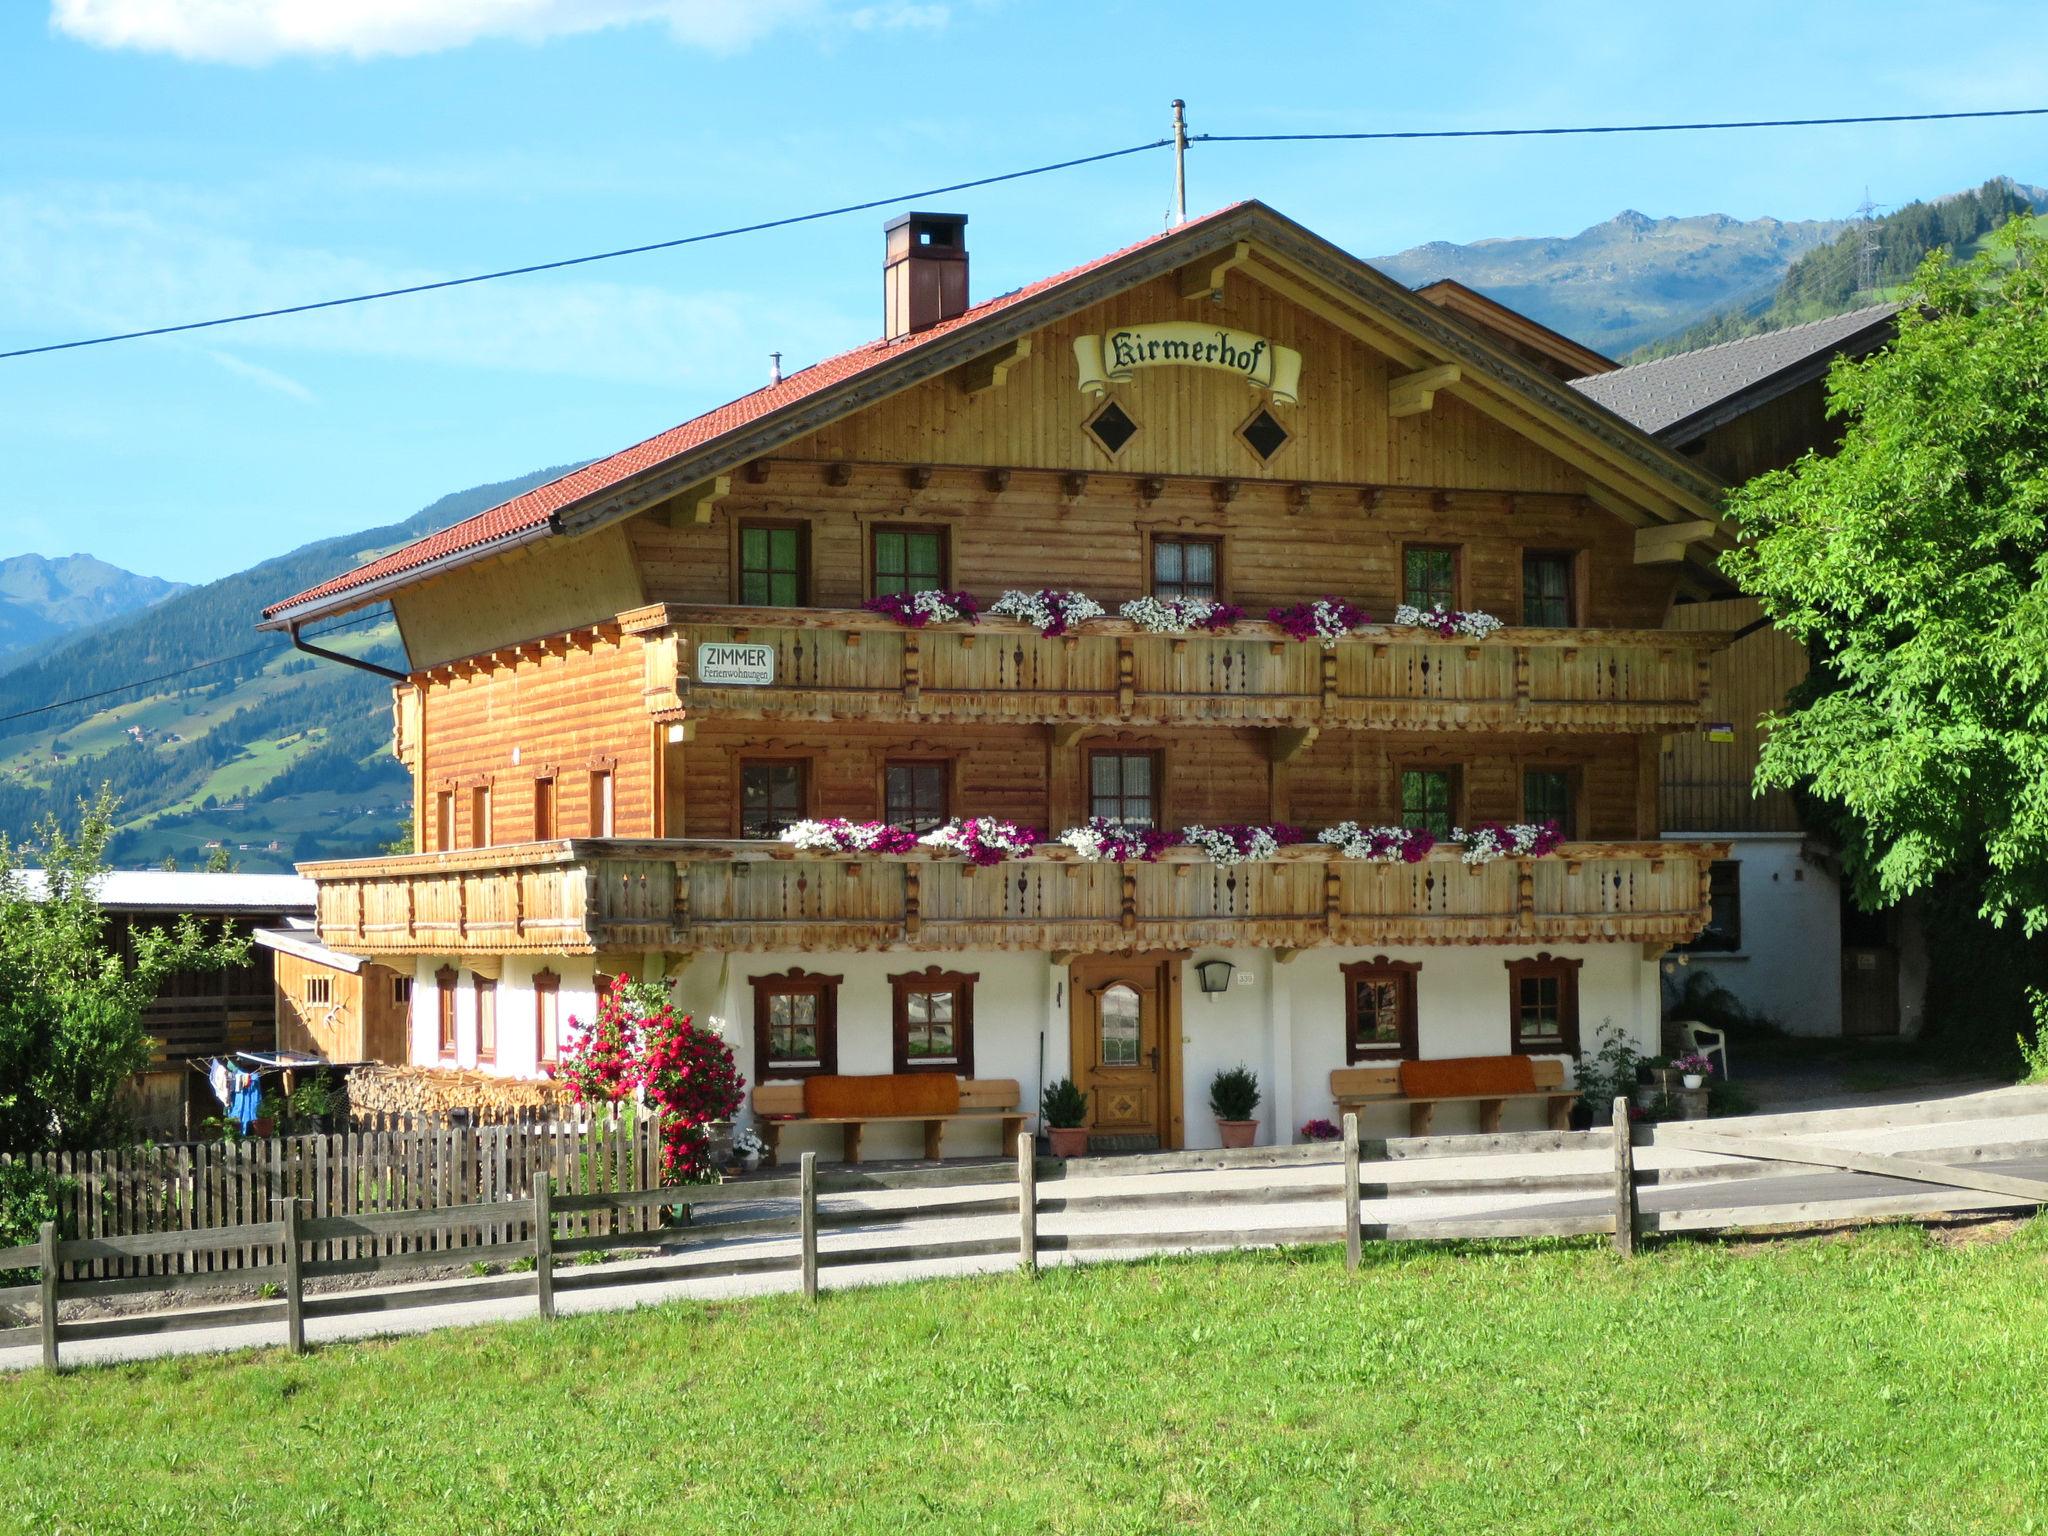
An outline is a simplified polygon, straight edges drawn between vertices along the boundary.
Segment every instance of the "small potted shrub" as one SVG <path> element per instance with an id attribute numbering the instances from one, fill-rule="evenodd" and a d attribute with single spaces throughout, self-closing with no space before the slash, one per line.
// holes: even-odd
<path id="1" fill-rule="evenodd" d="M 1694 1052 L 1682 1055 L 1673 1062 L 1673 1069 L 1680 1074 L 1684 1089 L 1695 1092 L 1703 1087 L 1714 1071 L 1710 1060 L 1702 1054 Z"/>
<path id="2" fill-rule="evenodd" d="M 1258 1123 L 1254 1116 L 1261 1099 L 1258 1079 L 1252 1071 L 1242 1065 L 1219 1072 L 1211 1081 L 1210 1106 L 1217 1120 L 1222 1146 L 1226 1148 L 1247 1148 L 1254 1144 Z"/>
<path id="3" fill-rule="evenodd" d="M 1088 1132 L 1085 1126 L 1088 1108 L 1086 1094 L 1069 1078 L 1063 1078 L 1048 1084 L 1042 1095 L 1041 1112 L 1046 1125 L 1052 1155 L 1063 1158 L 1085 1156 L 1088 1149 Z"/>

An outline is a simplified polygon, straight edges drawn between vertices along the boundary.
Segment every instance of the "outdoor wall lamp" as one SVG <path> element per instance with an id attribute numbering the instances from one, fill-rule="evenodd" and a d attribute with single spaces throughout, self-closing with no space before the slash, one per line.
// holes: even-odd
<path id="1" fill-rule="evenodd" d="M 1236 967 L 1227 960 L 1216 958 L 1200 962 L 1195 966 L 1201 992 L 1211 996 L 1228 991 Z"/>

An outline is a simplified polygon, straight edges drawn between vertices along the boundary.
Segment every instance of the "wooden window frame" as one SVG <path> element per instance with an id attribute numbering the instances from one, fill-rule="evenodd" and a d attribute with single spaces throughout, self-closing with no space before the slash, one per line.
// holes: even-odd
<path id="1" fill-rule="evenodd" d="M 813 542 L 810 523 L 804 519 L 774 518 L 746 518 L 735 521 L 734 528 L 732 579 L 733 600 L 736 606 L 760 608 L 807 607 L 811 605 L 813 586 Z M 744 561 L 745 535 L 751 530 L 790 530 L 797 534 L 796 576 L 797 580 L 797 600 L 795 604 L 749 603 L 744 596 L 746 568 Z"/>
<path id="2" fill-rule="evenodd" d="M 1521 1055 L 1566 1055 L 1576 1058 L 1580 1050 L 1579 979 L 1583 964 L 1582 959 L 1555 956 L 1545 951 L 1534 956 L 1503 961 L 1509 976 L 1508 1022 L 1511 1053 Z M 1559 1037 L 1555 1040 L 1524 1041 L 1520 1029 L 1521 991 L 1524 980 L 1555 978 L 1559 984 Z"/>
<path id="3" fill-rule="evenodd" d="M 1410 1060 L 1419 1058 L 1419 1014 L 1418 1003 L 1420 962 L 1391 960 L 1383 954 L 1370 960 L 1347 963 L 1340 966 L 1344 989 L 1346 1063 L 1353 1064 Z M 1358 1038 L 1357 983 L 1364 981 L 1381 981 L 1394 980 L 1401 988 L 1400 1038 L 1395 1046 L 1361 1045 Z"/>
<path id="4" fill-rule="evenodd" d="M 494 841 L 493 814 L 493 790 L 489 781 L 471 785 L 469 796 L 469 828 L 470 846 L 480 848 L 492 846 Z"/>
<path id="5" fill-rule="evenodd" d="M 1117 463 L 1144 429 L 1142 424 L 1126 402 L 1119 400 L 1114 392 L 1110 392 L 1101 400 L 1086 411 L 1080 424 L 1083 436 L 1112 463 Z M 1113 407 L 1125 416 L 1134 429 L 1121 445 L 1112 450 L 1094 431 L 1095 421 Z"/>
<path id="6" fill-rule="evenodd" d="M 1145 557 L 1146 590 L 1149 596 L 1160 597 L 1157 569 L 1157 551 L 1162 544 L 1183 545 L 1199 543 L 1214 546 L 1214 574 L 1212 601 L 1227 602 L 1225 539 L 1220 533 L 1190 532 L 1168 529 L 1148 531 L 1146 538 Z"/>
<path id="7" fill-rule="evenodd" d="M 495 1064 L 498 1052 L 497 979 L 473 973 L 472 984 L 475 1042 L 475 1059 L 478 1064 Z M 490 1023 L 488 1049 L 486 1043 L 485 1024 L 487 1010 Z"/>
<path id="8" fill-rule="evenodd" d="M 938 825 L 942 825 L 953 815 L 955 764 L 953 759 L 922 754 L 885 757 L 882 765 L 879 792 L 881 820 L 892 825 L 899 824 L 891 814 L 888 785 L 890 771 L 894 768 L 936 768 L 940 775 L 940 804 Z"/>
<path id="9" fill-rule="evenodd" d="M 609 838 L 616 835 L 617 785 L 615 765 L 597 764 L 588 769 L 586 819 L 589 836 L 593 838 Z"/>
<path id="10" fill-rule="evenodd" d="M 843 976 L 808 972 L 794 966 L 787 972 L 748 977 L 754 993 L 754 1051 L 753 1074 L 757 1082 L 771 1078 L 784 1080 L 837 1074 L 836 999 Z M 776 996 L 810 996 L 817 997 L 818 1065 L 814 1067 L 776 1067 L 771 1061 L 769 1049 L 770 1002 Z"/>
<path id="11" fill-rule="evenodd" d="M 534 1043 L 536 1068 L 542 1068 L 559 1063 L 561 1050 L 561 1017 L 559 997 L 560 975 L 545 967 L 533 974 L 531 984 L 535 1000 L 534 1019 L 535 1038 Z M 554 1040 L 552 1051 L 548 1046 L 546 1012 L 543 1007 L 543 998 L 553 1010 Z"/>
<path id="12" fill-rule="evenodd" d="M 434 852 L 454 851 L 456 830 L 455 805 L 455 790 L 450 787 L 440 789 L 435 793 Z"/>
<path id="13" fill-rule="evenodd" d="M 1465 566 L 1463 546 L 1459 544 L 1425 540 L 1401 542 L 1399 557 L 1399 568 L 1397 573 L 1398 603 L 1410 605 L 1411 599 L 1407 583 L 1407 570 L 1410 552 L 1447 552 L 1451 558 L 1451 594 L 1445 606 L 1450 609 L 1462 609 L 1464 600 L 1464 586 Z M 1413 604 L 1425 608 L 1426 604 Z"/>
<path id="14" fill-rule="evenodd" d="M 332 1003 L 332 977 L 309 975 L 303 976 L 302 1001 L 306 1006 L 326 1005 Z"/>
<path id="15" fill-rule="evenodd" d="M 456 996 L 459 974 L 453 967 L 444 966 L 435 971 L 437 1016 L 437 1057 L 445 1061 L 454 1060 L 457 1056 L 459 1040 Z"/>
<path id="16" fill-rule="evenodd" d="M 1551 761 L 1525 761 L 1520 766 L 1519 801 L 1522 821 L 1532 823 L 1537 819 L 1529 803 L 1528 780 L 1531 774 L 1545 773 L 1562 775 L 1566 781 L 1569 813 L 1561 828 L 1566 841 L 1577 841 L 1583 837 L 1584 809 L 1584 773 L 1582 764 Z"/>
<path id="17" fill-rule="evenodd" d="M 973 1078 L 973 992 L 980 973 L 966 973 L 933 965 L 921 972 L 896 973 L 888 977 L 892 990 L 892 1034 L 893 1070 L 897 1073 L 940 1073 L 965 1078 Z M 921 1063 L 910 1057 L 908 1003 L 911 994 L 951 992 L 954 998 L 953 1021 L 955 1048 L 952 1063 Z"/>
<path id="18" fill-rule="evenodd" d="M 866 565 L 866 597 L 871 598 L 881 596 L 877 559 L 879 538 L 885 534 L 932 534 L 939 540 L 939 572 L 936 579 L 937 590 L 948 590 L 952 586 L 953 552 L 950 526 L 943 524 L 885 521 L 867 525 L 866 533 L 867 556 Z M 909 591 L 926 590 L 912 587 Z"/>
<path id="19" fill-rule="evenodd" d="M 409 1009 L 412 1000 L 414 977 L 395 974 L 392 978 L 391 993 L 391 1004 L 395 1007 L 405 1007 Z"/>
<path id="20" fill-rule="evenodd" d="M 732 835 L 737 839 L 746 840 L 746 810 L 744 800 L 745 777 L 749 768 L 787 765 L 795 766 L 799 772 L 799 792 L 798 821 L 812 815 L 812 753 L 750 752 L 734 758 L 732 783 L 733 791 Z"/>
<path id="21" fill-rule="evenodd" d="M 534 841 L 548 841 L 557 837 L 559 825 L 559 799 L 557 775 L 551 771 L 534 775 L 532 790 L 532 832 Z"/>
<path id="22" fill-rule="evenodd" d="M 1407 813 L 1402 781 L 1408 773 L 1442 774 L 1449 779 L 1449 804 L 1447 808 L 1449 827 L 1454 828 L 1464 824 L 1465 777 L 1463 764 L 1428 761 L 1409 760 L 1395 762 L 1392 801 L 1394 825 L 1405 826 Z"/>
<path id="23" fill-rule="evenodd" d="M 1518 593 L 1518 620 L 1523 627 L 1572 628 L 1583 626 L 1585 609 L 1583 593 L 1583 551 L 1552 546 L 1524 546 L 1521 551 L 1519 566 L 1521 581 Z M 1528 616 L 1527 563 L 1532 557 L 1562 560 L 1566 570 L 1566 619 L 1562 625 L 1538 625 Z"/>
<path id="24" fill-rule="evenodd" d="M 1145 756 L 1151 759 L 1153 816 L 1149 826 L 1162 831 L 1169 825 L 1167 817 L 1166 752 L 1160 747 L 1102 743 L 1084 746 L 1081 787 L 1085 815 L 1089 820 L 1096 816 L 1093 766 L 1096 759 L 1105 756 L 1126 757 Z M 1130 798 L 1119 790 L 1118 801 Z"/>

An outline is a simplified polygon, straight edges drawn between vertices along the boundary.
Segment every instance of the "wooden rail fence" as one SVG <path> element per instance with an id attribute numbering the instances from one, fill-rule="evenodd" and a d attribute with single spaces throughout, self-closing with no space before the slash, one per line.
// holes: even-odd
<path id="1" fill-rule="evenodd" d="M 0 1290 L 0 1309 L 34 1310 L 35 1323 L 0 1330 L 0 1349 L 39 1343 L 44 1366 L 58 1367 L 62 1342 L 278 1322 L 288 1349 L 303 1350 L 306 1320 L 477 1300 L 531 1299 L 550 1318 L 559 1292 L 794 1271 L 802 1295 L 815 1300 L 823 1268 L 1013 1256 L 1028 1275 L 1044 1256 L 1340 1243 L 1354 1272 L 1367 1242 L 1605 1235 L 1627 1256 L 1641 1234 L 1825 1223 L 1965 1209 L 2048 1207 L 2048 1182 L 2002 1171 L 1669 1125 L 1645 1132 L 1631 1126 L 1626 1100 L 1615 1100 L 1608 1129 L 1361 1140 L 1355 1115 L 1344 1116 L 1342 1143 L 1061 1163 L 1038 1160 L 1030 1133 L 1019 1135 L 1013 1161 L 889 1170 L 819 1170 L 815 1152 L 803 1153 L 797 1175 L 708 1186 L 557 1188 L 556 1165 L 539 1162 L 529 1191 L 412 1209 L 308 1215 L 306 1196 L 280 1196 L 269 1217 L 232 1226 L 64 1240 L 46 1223 L 36 1243 L 0 1251 L 0 1271 L 35 1269 L 35 1280 Z M 1926 1195 L 1879 1191 L 1830 1199 L 1642 1211 L 1644 1187 L 1759 1181 L 1758 1162 L 1874 1174 L 1928 1186 Z M 1291 1225 L 1043 1232 L 1039 1217 L 1298 1205 L 1324 1208 Z M 1594 1209 L 1366 1222 L 1362 1203 L 1399 1198 L 1533 1195 L 1595 1203 Z M 226 1285 L 275 1287 L 275 1295 L 236 1305 L 63 1320 L 59 1303 L 157 1290 L 187 1292 Z M 1172 1173 L 1337 1167 L 1340 1181 L 1159 1189 L 1089 1188 L 1092 1179 Z M 514 1265 L 517 1272 L 372 1290 L 306 1291 L 307 1281 L 445 1266 L 450 1261 Z M 855 1227 L 908 1227 L 1008 1215 L 1017 1221 L 1012 1233 L 827 1246 L 824 1234 Z M 1461 1158 L 1551 1152 L 1612 1152 L 1612 1170 L 1461 1175 Z M 1633 1153 L 1647 1142 L 1739 1160 L 1681 1168 L 1638 1169 Z M 1937 1154 L 1965 1162 L 2038 1157 L 2048 1144 L 2029 1140 Z M 660 1253 L 628 1266 L 560 1264 L 562 1258 L 630 1248 Z M 942 1197 L 879 1209 L 834 1198 L 920 1190 Z M 1377 1164 L 1421 1159 L 1442 1167 L 1422 1177 L 1374 1178 Z M 97 1278 L 96 1269 L 176 1260 L 171 1273 Z M 727 1248 L 735 1238 L 769 1238 L 774 1248 Z M 686 1224 L 650 1230 L 681 1206 Z M 224 1262 L 254 1252 L 262 1263 Z"/>

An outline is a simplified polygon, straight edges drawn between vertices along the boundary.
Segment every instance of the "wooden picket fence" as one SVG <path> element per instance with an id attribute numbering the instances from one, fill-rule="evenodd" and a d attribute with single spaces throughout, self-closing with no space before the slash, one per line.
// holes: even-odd
<path id="1" fill-rule="evenodd" d="M 653 1116 L 613 1112 L 606 1115 L 476 1126 L 422 1117 L 385 1117 L 383 1128 L 227 1142 L 159 1144 L 91 1151 L 0 1155 L 0 1162 L 22 1162 L 63 1179 L 58 1227 L 84 1241 L 260 1227 L 293 1202 L 310 1221 L 527 1200 L 542 1177 L 569 1195 L 649 1188 L 659 1183 L 660 1144 Z M 106 1253 L 78 1265 L 79 1280 L 133 1280 L 273 1267 L 278 1261 L 274 1238 L 238 1246 L 164 1247 L 147 1253 Z M 508 1242 L 509 1230 L 501 1223 L 475 1228 L 401 1224 L 371 1233 L 325 1239 L 309 1251 L 318 1262 L 366 1261 L 400 1254 L 445 1253 L 449 1262 L 471 1263 L 470 1249 Z M 568 1236 L 644 1232 L 656 1224 L 659 1213 L 639 1208 L 580 1212 L 563 1220 Z"/>

